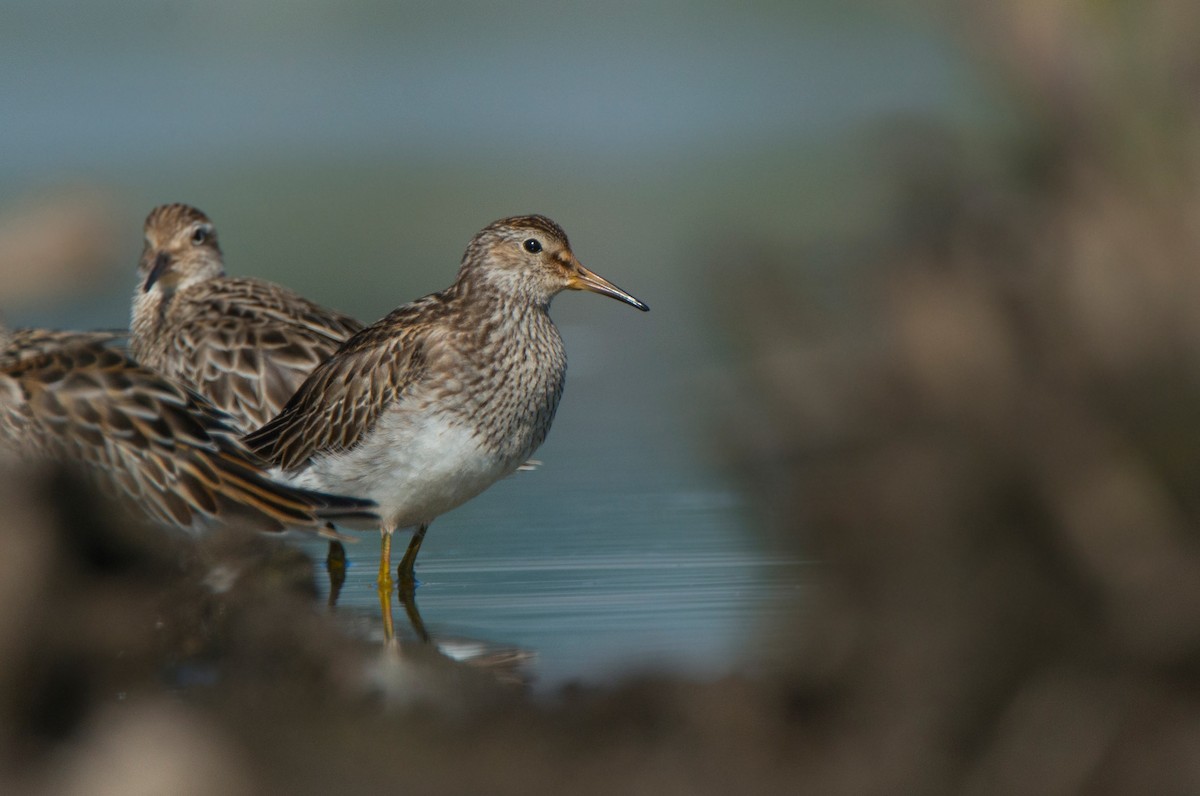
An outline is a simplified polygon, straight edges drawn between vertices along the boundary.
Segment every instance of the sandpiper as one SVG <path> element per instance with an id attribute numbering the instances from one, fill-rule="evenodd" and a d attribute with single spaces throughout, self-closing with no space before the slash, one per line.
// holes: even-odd
<path id="1" fill-rule="evenodd" d="M 139 362 L 196 392 L 230 415 L 236 428 L 245 434 L 275 417 L 310 372 L 363 325 L 354 319 L 322 307 L 277 284 L 253 278 L 227 276 L 215 226 L 204 213 L 186 204 L 167 204 L 152 209 L 144 223 L 144 249 L 139 263 L 137 288 L 132 304 L 130 352 Z"/>
<path id="2" fill-rule="evenodd" d="M 225 415 L 196 395 L 140 365 L 107 344 L 114 335 L 0 329 L 0 448 L 27 460 L 54 460 L 82 469 L 104 490 L 160 524 L 188 529 L 233 523 L 263 531 L 301 529 L 329 535 L 324 526 L 331 520 L 371 528 L 379 521 L 368 501 L 334 496 L 292 487 L 271 480 L 261 461 L 241 443 L 238 432 L 227 424 Z"/>
<path id="3" fill-rule="evenodd" d="M 411 593 L 415 558 L 430 523 L 520 467 L 546 437 L 563 390 L 567 362 L 562 340 L 547 311 L 554 296 L 566 289 L 589 290 L 616 298 L 645 312 L 647 305 L 583 266 L 573 254 L 563 229 L 543 215 L 504 218 L 485 227 L 470 242 L 451 287 L 407 304 L 354 335 L 312 373 L 277 417 L 245 440 L 296 485 L 367 498 L 379 504 L 382 538 L 379 589 L 390 591 L 390 539 L 396 528 L 416 528 L 399 569 L 402 588 Z"/>

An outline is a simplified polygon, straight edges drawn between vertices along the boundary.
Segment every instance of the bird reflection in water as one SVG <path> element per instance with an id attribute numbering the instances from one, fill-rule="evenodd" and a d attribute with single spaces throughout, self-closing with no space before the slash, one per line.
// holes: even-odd
<path id="1" fill-rule="evenodd" d="M 415 591 L 410 589 L 396 589 L 397 601 L 408 621 L 412 637 L 416 645 L 432 654 L 455 664 L 486 670 L 502 684 L 527 688 L 533 678 L 532 663 L 536 657 L 536 651 L 479 639 L 461 638 L 434 638 L 426 627 L 415 598 Z M 330 539 L 325 561 L 329 582 L 328 605 L 331 611 L 337 608 L 346 582 L 349 564 L 345 547 L 341 541 Z M 394 624 L 394 607 L 390 600 L 380 595 L 384 642 L 385 648 L 398 650 L 400 646 Z M 416 647 L 406 646 L 406 654 L 414 652 Z M 400 628 L 404 638 L 409 635 Z M 428 655 L 422 657 L 428 664 Z"/>

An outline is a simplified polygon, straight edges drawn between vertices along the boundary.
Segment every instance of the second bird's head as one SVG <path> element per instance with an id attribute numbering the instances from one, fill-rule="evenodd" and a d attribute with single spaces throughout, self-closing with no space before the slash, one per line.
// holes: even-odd
<path id="1" fill-rule="evenodd" d="M 139 293 L 148 293 L 155 289 L 163 294 L 169 294 L 195 283 L 224 274 L 223 259 L 214 225 L 205 214 L 193 207 L 183 204 L 169 204 L 157 207 L 147 216 L 144 226 L 144 248 L 138 267 Z"/>

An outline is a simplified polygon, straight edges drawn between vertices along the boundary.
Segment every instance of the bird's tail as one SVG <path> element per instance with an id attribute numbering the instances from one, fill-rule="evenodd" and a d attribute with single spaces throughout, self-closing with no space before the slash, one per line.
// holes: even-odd
<path id="1" fill-rule="evenodd" d="M 261 531 L 305 530 L 333 538 L 345 538 L 328 527 L 333 522 L 359 528 L 379 528 L 380 521 L 374 510 L 375 502 L 292 487 L 269 478 L 264 472 L 223 451 L 215 460 L 216 467 L 212 473 L 197 473 L 206 484 L 209 499 L 192 500 L 210 509 L 210 513 L 233 522 L 240 522 Z"/>

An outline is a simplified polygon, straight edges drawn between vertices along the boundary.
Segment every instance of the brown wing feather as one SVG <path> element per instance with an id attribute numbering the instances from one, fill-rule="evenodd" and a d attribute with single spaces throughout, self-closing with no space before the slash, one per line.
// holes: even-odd
<path id="1" fill-rule="evenodd" d="M 26 351 L 4 358 L 0 381 L 0 442 L 24 454 L 82 465 L 96 480 L 161 523 L 193 529 L 214 521 L 239 521 L 260 530 L 273 531 L 300 527 L 319 531 L 326 520 L 371 523 L 374 519 L 363 501 L 295 489 L 270 481 L 262 467 L 263 463 L 241 444 L 225 415 L 200 398 L 133 362 L 119 352 L 85 338 L 50 350 Z"/>
<path id="2" fill-rule="evenodd" d="M 428 326 L 422 322 L 438 307 L 439 297 L 431 296 L 397 309 L 383 319 L 357 333 L 309 376 L 277 417 L 243 439 L 247 445 L 266 460 L 288 472 L 297 470 L 318 454 L 347 451 L 356 446 L 390 404 L 401 399 L 424 377 Z"/>
<path id="3" fill-rule="evenodd" d="M 361 322 L 318 306 L 289 290 L 269 282 L 245 278 L 219 278 L 196 285 L 178 299 L 188 302 L 186 308 L 173 315 L 177 323 L 165 332 L 172 336 L 172 351 L 162 369 L 207 398 L 234 417 L 243 432 L 260 426 L 278 413 L 313 369 L 337 350 L 344 341 L 362 328 Z"/>
<path id="4" fill-rule="evenodd" d="M 26 358 L 48 353 L 69 345 L 105 344 L 129 337 L 129 330 L 106 330 L 84 331 L 55 330 L 35 328 L 20 328 L 16 329 L 4 329 L 3 342 L 4 349 L 0 354 L 0 359 Z"/>

